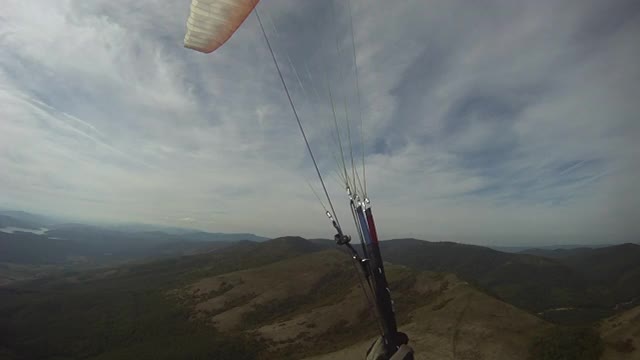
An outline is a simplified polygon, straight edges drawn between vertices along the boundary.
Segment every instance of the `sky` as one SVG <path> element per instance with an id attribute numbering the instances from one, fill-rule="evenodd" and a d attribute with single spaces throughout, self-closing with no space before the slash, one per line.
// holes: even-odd
<path id="1" fill-rule="evenodd" d="M 633 0 L 551 0 L 529 1 L 499 0 L 420 0 L 396 2 L 264 0 L 257 6 L 342 225 L 352 233 L 348 200 L 339 173 L 343 170 L 335 127 L 337 123 L 348 173 L 352 175 L 351 152 L 362 184 L 365 178 L 381 238 L 409 237 L 501 245 L 638 241 L 640 212 L 640 128 L 640 3 Z M 182 47 L 190 1 L 149 0 L 5 0 L 0 25 L 0 206 L 93 221 L 160 224 L 223 232 L 250 232 L 266 236 L 332 237 L 333 230 L 312 188 L 322 197 L 322 191 L 255 16 L 251 15 L 225 45 L 207 56 Z"/>

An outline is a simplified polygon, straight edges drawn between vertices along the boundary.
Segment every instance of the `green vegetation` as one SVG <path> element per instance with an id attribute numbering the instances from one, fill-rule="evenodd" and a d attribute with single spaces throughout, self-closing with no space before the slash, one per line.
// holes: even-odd
<path id="1" fill-rule="evenodd" d="M 108 359 L 172 359 L 177 358 L 200 359 L 254 359 L 265 349 L 263 345 L 238 334 L 228 335 L 217 332 L 214 328 L 192 318 L 191 310 L 177 298 L 168 294 L 169 290 L 180 287 L 199 278 L 266 264 L 300 254 L 313 249 L 287 245 L 287 241 L 282 241 L 272 248 L 262 244 L 242 243 L 226 251 L 188 257 L 180 257 L 119 268 L 112 276 L 100 277 L 100 270 L 85 273 L 81 282 L 74 273 L 38 280 L 12 288 L 5 288 L 0 295 L 0 354 L 7 359 L 74 359 L 85 358 Z M 220 291 L 228 291 L 230 286 L 224 286 Z"/>
<path id="2" fill-rule="evenodd" d="M 377 335 L 375 315 L 354 298 L 352 292 L 359 282 L 351 260 L 336 251 L 317 252 L 324 248 L 299 238 L 285 238 L 263 243 L 244 242 L 210 253 L 172 258 L 115 268 L 60 272 L 56 275 L 0 289 L 0 358 L 12 360 L 31 359 L 215 359 L 294 359 L 338 350 Z M 423 308 L 443 319 L 462 319 L 458 291 L 475 291 L 474 287 L 462 286 L 453 276 L 436 273 L 419 273 L 408 267 L 387 266 L 387 276 L 394 299 L 398 325 L 416 323 L 412 310 Z M 530 348 L 531 359 L 597 359 L 603 347 L 600 337 L 590 329 L 562 327 L 537 338 Z M 527 259 L 529 265 L 512 267 L 508 265 L 484 273 L 502 294 L 519 295 L 522 289 L 509 287 L 509 282 L 526 273 L 525 269 L 535 263 Z M 281 292 L 268 295 L 273 300 L 248 307 L 264 287 L 262 281 L 279 284 L 289 272 L 293 273 L 306 269 L 297 280 L 314 282 L 294 291 L 285 286 Z M 305 315 L 316 308 L 346 303 L 356 311 L 347 320 L 342 307 L 334 319 L 328 314 L 322 321 Z M 219 318 L 236 320 L 233 315 L 240 315 L 241 322 L 226 328 L 233 330 L 221 334 L 208 322 L 212 317 L 230 311 Z M 633 341 L 611 339 L 607 345 L 622 355 L 634 350 Z M 560 286 L 548 293 L 553 297 L 571 301 L 571 293 Z M 249 270 L 205 280 L 194 290 L 193 284 L 202 279 L 240 270 Z M 210 310 L 196 310 L 196 306 L 214 298 Z M 273 337 L 279 324 L 291 334 Z M 494 298 L 486 297 L 488 310 L 499 304 Z M 476 264 L 470 268 L 478 271 L 485 266 Z M 559 310 L 556 316 L 568 314 Z M 447 320 L 442 326 L 451 327 Z"/>
<path id="3" fill-rule="evenodd" d="M 250 328 L 272 322 L 277 319 L 282 320 L 288 319 L 297 314 L 309 311 L 314 308 L 328 304 L 340 302 L 351 288 L 355 285 L 357 280 L 352 268 L 348 266 L 348 261 L 344 263 L 336 266 L 316 281 L 312 287 L 313 291 L 309 293 L 271 301 L 254 306 L 254 310 L 244 315 L 242 322 L 246 327 Z"/>
<path id="4" fill-rule="evenodd" d="M 640 288 L 636 284 L 640 283 L 640 246 L 635 244 L 625 244 L 596 249 L 583 249 L 565 257 L 549 258 L 520 253 L 506 253 L 479 246 L 447 242 L 429 242 L 412 239 L 401 239 L 381 243 L 383 254 L 387 261 L 421 270 L 453 273 L 492 296 L 531 312 L 538 313 L 547 320 L 564 325 L 588 325 L 595 321 L 612 315 L 614 307 L 618 304 L 628 302 L 632 299 L 640 299 Z M 546 311 L 563 307 L 564 311 Z"/>
<path id="5" fill-rule="evenodd" d="M 604 344 L 599 334 L 590 328 L 578 327 L 579 328 L 567 327 L 556 327 L 542 336 L 535 339 L 530 349 L 530 360 L 598 360 L 604 351 Z"/>
<path id="6" fill-rule="evenodd" d="M 437 311 L 442 309 L 451 301 L 455 299 L 453 298 L 448 298 L 437 304 L 433 306 L 432 305 L 432 310 Z"/>
<path id="7" fill-rule="evenodd" d="M 616 312 L 612 309 L 592 308 L 577 308 L 575 309 L 569 309 L 558 311 L 549 311 L 544 313 L 541 317 L 556 324 L 561 324 L 567 326 L 579 326 L 587 324 L 592 324 L 604 318 L 611 316 Z"/>
<path id="8" fill-rule="evenodd" d="M 631 353 L 636 350 L 636 349 L 633 343 L 633 339 L 629 338 L 625 338 L 627 339 L 617 341 L 609 344 L 607 344 L 617 352 L 622 353 Z"/>
<path id="9" fill-rule="evenodd" d="M 4 348 L 10 359 L 77 359 L 84 358 L 107 359 L 173 359 L 177 358 L 200 359 L 255 359 L 262 348 L 260 344 L 245 338 L 220 334 L 213 328 L 192 319 L 190 311 L 168 298 L 164 293 L 163 287 L 156 287 L 156 282 L 149 282 L 149 277 L 133 275 L 100 281 L 87 282 L 74 286 L 54 287 L 45 291 L 24 292 L 3 297 L 0 307 L 0 348 Z"/>

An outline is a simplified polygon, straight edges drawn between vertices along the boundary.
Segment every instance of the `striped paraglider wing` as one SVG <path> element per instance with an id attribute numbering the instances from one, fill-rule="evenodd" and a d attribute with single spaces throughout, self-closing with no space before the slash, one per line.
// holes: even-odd
<path id="1" fill-rule="evenodd" d="M 184 40 L 184 47 L 205 53 L 211 53 L 226 42 L 233 34 L 256 6 L 259 0 L 192 0 L 189 17 L 187 21 L 187 31 Z"/>

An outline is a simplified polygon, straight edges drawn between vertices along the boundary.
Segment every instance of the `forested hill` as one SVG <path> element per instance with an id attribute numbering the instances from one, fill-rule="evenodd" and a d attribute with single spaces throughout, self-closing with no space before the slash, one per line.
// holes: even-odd
<path id="1" fill-rule="evenodd" d="M 64 274 L 0 288 L 0 354 L 7 359 L 48 359 L 71 358 L 107 359 L 174 359 L 178 358 L 211 359 L 296 359 L 336 351 L 363 341 L 367 342 L 376 335 L 376 323 L 359 283 L 350 257 L 344 252 L 313 243 L 298 237 L 286 237 L 259 243 L 245 241 L 210 253 L 164 259 L 142 264 Z M 422 272 L 389 264 L 387 271 L 395 301 L 399 325 L 411 336 L 416 350 L 423 354 L 473 354 L 484 357 L 499 353 L 498 360 L 527 357 L 531 340 L 551 327 L 545 321 L 485 294 L 452 275 Z M 489 336 L 492 340 L 479 346 Z"/>
<path id="2" fill-rule="evenodd" d="M 484 247 L 450 242 L 430 242 L 413 239 L 400 239 L 381 242 L 382 250 L 386 261 L 422 270 L 452 272 L 497 297 L 517 306 L 539 314 L 547 319 L 567 323 L 587 323 L 611 315 L 622 307 L 628 308 L 640 302 L 640 245 L 632 243 L 591 249 L 582 249 L 569 256 L 552 258 L 519 253 L 506 253 Z"/>

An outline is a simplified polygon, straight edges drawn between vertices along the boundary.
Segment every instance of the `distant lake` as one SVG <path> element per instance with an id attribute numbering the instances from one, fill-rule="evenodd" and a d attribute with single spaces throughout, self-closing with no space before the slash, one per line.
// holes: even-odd
<path id="1" fill-rule="evenodd" d="M 0 228 L 0 232 L 8 233 L 21 232 L 26 232 L 35 234 L 39 235 L 43 235 L 45 232 L 49 230 L 50 229 L 45 228 L 35 229 L 29 229 L 17 227 L 2 227 L 4 228 Z"/>

